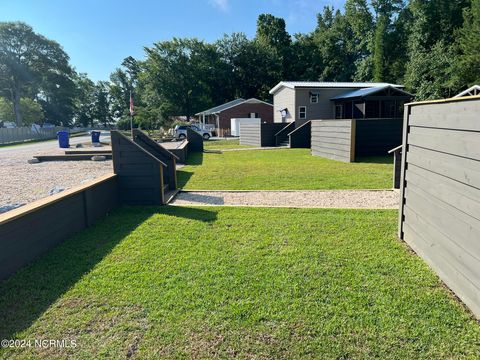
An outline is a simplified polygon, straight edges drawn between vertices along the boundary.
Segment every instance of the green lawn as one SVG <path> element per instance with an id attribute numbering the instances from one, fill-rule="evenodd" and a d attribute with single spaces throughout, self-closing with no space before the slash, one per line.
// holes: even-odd
<path id="1" fill-rule="evenodd" d="M 397 217 L 396 211 L 366 211 L 313 209 L 136 207 L 119 209 L 95 226 L 74 237 L 0 285 L 0 339 L 75 339 L 76 348 L 29 348 L 0 350 L 0 358 L 232 358 L 279 358 L 344 359 L 348 358 L 415 359 L 445 359 L 476 358 L 480 353 L 480 326 L 442 285 L 421 259 L 412 254 L 395 236 Z"/>
<path id="2" fill-rule="evenodd" d="M 263 150 L 239 151 L 220 153 L 191 153 L 188 160 L 189 165 L 183 168 L 177 173 L 180 187 L 190 190 L 274 190 L 329 189 L 376 189 L 392 187 L 393 158 L 389 157 L 364 159 L 364 162 L 350 163 L 345 163 L 315 156 L 311 156 L 309 149 L 280 149 L 276 150 Z"/>
<path id="3" fill-rule="evenodd" d="M 233 139 L 231 140 L 214 140 L 204 141 L 204 149 L 207 150 L 218 150 L 231 149 L 235 149 L 252 148 L 252 146 L 244 145 L 240 145 L 238 139 Z"/>

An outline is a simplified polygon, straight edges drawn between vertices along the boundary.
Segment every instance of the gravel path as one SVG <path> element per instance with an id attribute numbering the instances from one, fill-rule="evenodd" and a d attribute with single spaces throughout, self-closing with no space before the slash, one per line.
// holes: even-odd
<path id="1" fill-rule="evenodd" d="M 176 205 L 216 205 L 239 206 L 293 207 L 322 208 L 342 208 L 365 209 L 397 209 L 399 202 L 399 190 L 315 190 L 313 191 L 198 191 L 180 192 L 171 204 Z"/>
<path id="2" fill-rule="evenodd" d="M 112 161 L 95 162 L 91 161 L 65 161 L 45 162 L 37 164 L 28 164 L 27 160 L 32 159 L 33 155 L 44 154 L 60 154 L 65 152 L 59 148 L 56 141 L 33 144 L 28 144 L 21 146 L 0 148 L 0 178 L 2 182 L 0 189 L 0 212 L 7 210 L 12 207 L 27 203 L 49 196 L 51 192 L 56 192 L 70 188 L 109 173 L 113 172 Z M 72 138 L 70 143 L 88 142 L 89 137 Z"/>

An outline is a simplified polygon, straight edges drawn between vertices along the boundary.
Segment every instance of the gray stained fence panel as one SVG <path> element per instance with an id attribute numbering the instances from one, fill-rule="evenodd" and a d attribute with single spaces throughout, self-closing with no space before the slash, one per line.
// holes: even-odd
<path id="1" fill-rule="evenodd" d="M 432 268 L 440 277 L 479 318 L 480 316 L 480 97 L 472 97 L 433 102 L 410 104 L 406 106 L 405 117 L 402 162 L 401 200 L 399 223 L 399 236 L 407 242 Z"/>
<path id="2" fill-rule="evenodd" d="M 173 190 L 177 189 L 176 162 L 178 159 L 178 157 L 158 143 L 153 140 L 140 130 L 136 129 L 133 129 L 133 138 L 134 142 L 138 144 L 145 149 L 158 158 L 167 165 L 167 166 L 164 172 L 165 184 L 169 184 L 168 185 L 169 190 Z"/>
<path id="3" fill-rule="evenodd" d="M 240 145 L 248 145 L 257 147 L 261 147 L 261 124 L 256 124 L 240 123 Z"/>
<path id="4" fill-rule="evenodd" d="M 163 205 L 165 198 L 164 193 L 165 189 L 164 174 L 166 164 L 161 161 L 156 157 L 145 149 L 117 131 L 111 131 L 111 141 L 114 171 L 118 176 L 119 193 L 121 202 L 128 205 Z"/>
<path id="5" fill-rule="evenodd" d="M 0 244 L 1 248 L 0 255 L 0 279 L 4 279 L 39 256 L 66 239 L 73 234 L 82 230 L 91 225 L 118 206 L 117 177 L 111 174 L 75 188 L 66 191 L 37 201 L 0 215 Z"/>
<path id="6" fill-rule="evenodd" d="M 354 151 L 355 147 L 355 120 L 347 119 L 340 119 L 336 120 L 311 120 L 311 149 L 312 155 L 319 156 L 335 160 L 346 162 L 350 162 L 354 161 L 355 157 Z"/>
<path id="7" fill-rule="evenodd" d="M 276 147 L 276 142 L 275 135 L 284 128 L 290 124 L 288 123 L 264 123 L 260 124 L 240 124 L 240 145 L 249 145 L 257 147 Z"/>

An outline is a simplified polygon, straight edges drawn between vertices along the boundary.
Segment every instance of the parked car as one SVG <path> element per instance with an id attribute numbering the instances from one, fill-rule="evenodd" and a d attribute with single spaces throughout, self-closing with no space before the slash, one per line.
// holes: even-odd
<path id="1" fill-rule="evenodd" d="M 204 130 L 194 125 L 176 125 L 174 131 L 174 137 L 181 140 L 186 139 L 187 135 L 187 128 L 189 128 L 202 136 L 204 140 L 208 140 L 212 137 L 212 133 L 208 130 Z"/>
<path id="2" fill-rule="evenodd" d="M 55 125 L 50 123 L 44 123 L 42 126 L 42 128 L 47 129 L 55 128 Z"/>
<path id="3" fill-rule="evenodd" d="M 3 127 L 6 128 L 14 128 L 18 127 L 16 125 L 16 123 L 8 121 L 4 121 L 3 123 Z"/>

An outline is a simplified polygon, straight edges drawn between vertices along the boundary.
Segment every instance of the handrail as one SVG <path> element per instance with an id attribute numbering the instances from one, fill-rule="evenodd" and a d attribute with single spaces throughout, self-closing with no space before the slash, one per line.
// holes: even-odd
<path id="1" fill-rule="evenodd" d="M 306 125 L 310 123 L 311 122 L 310 120 L 300 126 L 289 133 L 286 135 L 289 136 L 293 133 L 301 129 Z"/>
<path id="2" fill-rule="evenodd" d="M 123 137 L 123 139 L 134 145 L 134 146 L 142 152 L 146 154 L 151 158 L 156 161 L 160 163 L 162 166 L 167 167 L 167 164 L 166 164 L 157 157 L 148 151 L 138 144 L 136 143 L 131 139 L 120 132 L 118 131 L 112 131 L 112 133 L 115 132 L 121 136 Z M 112 157 L 113 155 L 113 145 L 112 147 Z"/>
<path id="3" fill-rule="evenodd" d="M 274 135 L 275 138 L 277 136 L 285 130 L 290 126 L 293 124 L 294 126 L 295 122 L 290 122 L 292 123 L 288 123 L 288 125 L 287 125 L 278 132 L 275 134 Z"/>

